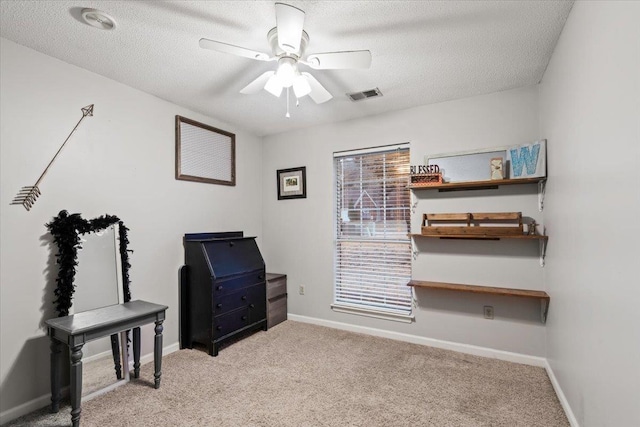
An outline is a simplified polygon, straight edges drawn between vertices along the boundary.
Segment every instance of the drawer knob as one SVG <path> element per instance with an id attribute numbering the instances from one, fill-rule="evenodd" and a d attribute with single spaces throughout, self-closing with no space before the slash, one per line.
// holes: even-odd
<path id="1" fill-rule="evenodd" d="M 219 302 L 216 306 L 217 308 L 221 308 L 222 306 L 221 302 L 220 304 Z"/>
<path id="2" fill-rule="evenodd" d="M 216 326 L 218 327 L 215 329 L 220 330 L 223 328 L 221 326 Z"/>
<path id="3" fill-rule="evenodd" d="M 247 316 L 245 315 L 246 316 L 242 316 L 241 319 L 243 320 L 247 320 Z"/>
<path id="4" fill-rule="evenodd" d="M 224 288 L 220 285 L 215 288 L 219 291 L 223 289 Z"/>
<path id="5" fill-rule="evenodd" d="M 241 298 L 241 300 L 246 301 L 247 300 L 247 296 L 245 295 L 244 294 Z"/>
<path id="6" fill-rule="evenodd" d="M 250 308 L 254 308 L 255 306 L 255 304 L 250 304 L 249 306 Z"/>

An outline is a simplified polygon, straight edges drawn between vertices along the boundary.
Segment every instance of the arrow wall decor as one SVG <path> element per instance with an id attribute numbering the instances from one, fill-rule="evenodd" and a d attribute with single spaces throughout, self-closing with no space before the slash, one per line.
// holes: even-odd
<path id="1" fill-rule="evenodd" d="M 33 186 L 25 186 L 20 190 L 11 203 L 13 205 L 23 205 L 26 210 L 29 211 L 41 193 L 38 186 L 44 177 L 46 173 L 61 151 L 67 142 L 76 130 L 85 117 L 93 115 L 94 103 L 81 109 L 83 115 L 65 140 Z"/>

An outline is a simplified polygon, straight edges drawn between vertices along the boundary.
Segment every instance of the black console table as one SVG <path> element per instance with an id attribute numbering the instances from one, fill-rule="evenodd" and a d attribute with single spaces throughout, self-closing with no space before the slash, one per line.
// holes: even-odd
<path id="1" fill-rule="evenodd" d="M 73 427 L 79 426 L 81 409 L 82 381 L 82 348 L 85 343 L 97 339 L 128 330 L 133 329 L 134 379 L 139 377 L 140 361 L 140 326 L 150 323 L 155 322 L 154 363 L 154 376 L 156 389 L 160 387 L 161 368 L 163 323 L 167 306 L 137 300 L 121 304 L 104 307 L 46 321 L 51 342 L 51 369 L 52 411 L 58 413 L 61 396 L 61 344 L 67 344 L 70 350 L 70 377 L 71 417 Z M 125 369 L 128 369 L 127 360 L 123 361 Z"/>

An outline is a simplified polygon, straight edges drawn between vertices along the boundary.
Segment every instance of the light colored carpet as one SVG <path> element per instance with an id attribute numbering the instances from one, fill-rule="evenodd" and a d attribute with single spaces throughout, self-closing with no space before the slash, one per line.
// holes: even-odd
<path id="1" fill-rule="evenodd" d="M 221 426 L 225 427 L 384 426 L 456 426 L 543 426 L 548 427 L 569 425 L 544 369 L 337 330 L 288 320 L 266 332 L 258 332 L 221 350 L 215 359 L 202 350 L 181 350 L 164 357 L 161 389 L 153 389 L 153 362 L 142 366 L 141 378 L 82 405 L 81 426 Z M 69 406 L 54 416 L 42 411 L 24 417 L 9 425 L 50 426 L 69 425 Z"/>

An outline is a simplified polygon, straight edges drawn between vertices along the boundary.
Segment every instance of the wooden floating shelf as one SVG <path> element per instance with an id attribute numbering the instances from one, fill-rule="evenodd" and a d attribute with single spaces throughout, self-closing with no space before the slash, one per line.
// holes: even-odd
<path id="1" fill-rule="evenodd" d="M 541 302 L 541 319 L 544 324 L 546 321 L 550 297 L 546 292 L 542 291 L 528 290 L 507 288 L 460 284 L 428 281 L 412 280 L 406 285 L 411 287 L 453 291 L 495 295 L 539 299 Z"/>
<path id="2" fill-rule="evenodd" d="M 477 293 L 497 295 L 512 296 L 550 300 L 550 297 L 546 292 L 542 291 L 527 290 L 507 288 L 482 286 L 477 285 L 457 284 L 440 282 L 412 280 L 408 284 L 408 286 L 457 291 Z"/>
<path id="3" fill-rule="evenodd" d="M 434 185 L 423 185 L 409 184 L 407 188 L 415 190 L 431 190 L 436 189 L 439 191 L 450 191 L 474 189 L 490 189 L 497 188 L 504 185 L 531 184 L 546 181 L 546 177 L 539 177 L 537 178 L 505 179 L 499 180 L 472 181 L 468 182 L 461 182 L 445 183 Z"/>
<path id="4" fill-rule="evenodd" d="M 443 239 L 456 239 L 479 240 L 492 240 L 509 239 L 532 240 L 538 240 L 547 241 L 549 236 L 543 235 L 530 235 L 526 234 L 518 235 L 499 235 L 485 234 L 479 235 L 462 234 L 458 235 L 452 234 L 447 235 L 439 234 L 410 234 L 410 237 L 436 238 Z"/>

